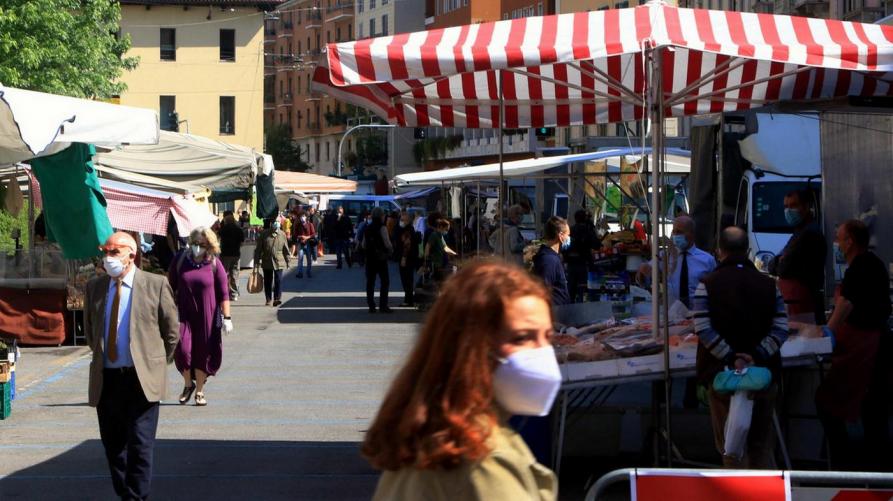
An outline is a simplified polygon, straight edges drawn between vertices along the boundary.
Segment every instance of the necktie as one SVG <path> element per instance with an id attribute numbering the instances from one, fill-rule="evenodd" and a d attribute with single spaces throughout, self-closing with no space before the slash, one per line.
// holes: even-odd
<path id="1" fill-rule="evenodd" d="M 689 278 L 689 272 L 687 260 L 688 253 L 687 251 L 682 253 L 682 261 L 680 274 L 679 297 L 680 301 L 688 307 L 690 307 Z"/>
<path id="2" fill-rule="evenodd" d="M 117 342 L 118 318 L 122 283 L 120 280 L 116 280 L 116 288 L 115 295 L 113 299 L 109 322 L 109 327 L 107 347 L 106 351 L 109 359 L 111 362 L 115 362 L 118 357 Z"/>

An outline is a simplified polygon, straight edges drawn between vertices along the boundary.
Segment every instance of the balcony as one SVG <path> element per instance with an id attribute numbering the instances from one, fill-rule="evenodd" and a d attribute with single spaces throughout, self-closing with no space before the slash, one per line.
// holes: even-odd
<path id="1" fill-rule="evenodd" d="M 290 106 L 293 104 L 293 97 L 291 93 L 287 93 L 282 96 L 282 101 L 281 105 Z"/>
<path id="2" fill-rule="evenodd" d="M 793 10 L 792 14 L 801 16 L 827 18 L 829 11 L 829 2 L 826 0 L 794 0 L 793 5 Z"/>
<path id="3" fill-rule="evenodd" d="M 336 22 L 348 20 L 354 18 L 354 7 L 352 3 L 340 3 L 329 7 L 326 10 L 327 15 L 326 22 Z"/>
<path id="4" fill-rule="evenodd" d="M 322 26 L 322 14 L 319 12 L 312 12 L 307 15 L 307 24 L 305 27 L 308 29 L 320 29 Z"/>
<path id="5" fill-rule="evenodd" d="M 458 147 L 446 152 L 443 157 L 445 159 L 460 159 L 469 157 L 490 156 L 499 154 L 499 140 L 497 136 L 480 138 L 463 139 Z M 519 134 L 507 135 L 503 137 L 503 153 L 508 154 L 527 153 L 536 151 L 536 141 L 535 137 L 525 131 Z"/>
<path id="6" fill-rule="evenodd" d="M 290 20 L 282 23 L 282 30 L 280 30 L 277 36 L 279 39 L 286 38 L 291 38 L 293 35 L 293 24 Z"/>

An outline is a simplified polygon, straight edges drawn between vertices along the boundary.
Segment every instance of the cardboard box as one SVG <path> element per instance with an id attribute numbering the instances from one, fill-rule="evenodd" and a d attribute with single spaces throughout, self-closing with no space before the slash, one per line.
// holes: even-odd
<path id="1" fill-rule="evenodd" d="M 691 369 L 696 366 L 697 344 L 686 344 L 678 347 L 671 348 L 670 355 L 670 365 L 671 369 Z"/>
<path id="2" fill-rule="evenodd" d="M 618 359 L 590 362 L 571 362 L 567 364 L 568 368 L 569 381 L 577 381 L 615 377 L 619 375 Z"/>
<path id="3" fill-rule="evenodd" d="M 618 362 L 621 376 L 629 376 L 636 375 L 661 373 L 664 369 L 664 356 L 662 352 L 657 354 L 619 359 Z"/>

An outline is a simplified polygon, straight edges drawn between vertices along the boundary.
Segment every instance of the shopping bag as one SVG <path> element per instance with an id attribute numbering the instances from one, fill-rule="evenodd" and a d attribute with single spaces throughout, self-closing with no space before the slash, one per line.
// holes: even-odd
<path id="1" fill-rule="evenodd" d="M 254 268 L 250 274 L 248 280 L 247 289 L 250 294 L 255 294 L 263 292 L 264 287 L 263 277 L 260 268 Z"/>
<path id="2" fill-rule="evenodd" d="M 770 370 L 764 367 L 751 366 L 740 370 L 735 370 L 729 369 L 721 372 L 716 375 L 713 382 L 713 386 L 714 390 L 720 393 L 732 393 L 738 391 L 761 391 L 766 389 L 770 385 L 772 378 Z"/>
<path id="3" fill-rule="evenodd" d="M 743 458 L 745 453 L 747 438 L 751 422 L 754 402 L 749 397 L 749 391 L 736 391 L 731 398 L 729 413 L 725 424 L 724 433 L 725 438 L 724 445 L 724 455 L 731 456 L 739 460 Z"/>

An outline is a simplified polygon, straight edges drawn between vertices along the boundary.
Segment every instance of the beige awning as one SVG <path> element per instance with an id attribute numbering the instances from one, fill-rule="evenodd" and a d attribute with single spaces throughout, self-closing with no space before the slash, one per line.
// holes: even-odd
<path id="1" fill-rule="evenodd" d="M 285 171 L 276 171 L 274 175 L 274 185 L 277 190 L 286 190 L 307 193 L 355 192 L 357 188 L 356 181 L 347 180 L 335 177 L 318 175 L 308 173 Z"/>

